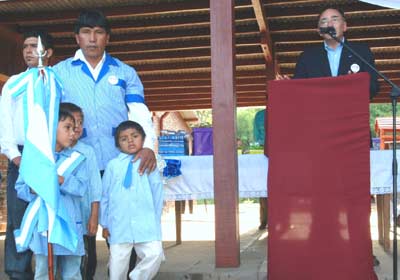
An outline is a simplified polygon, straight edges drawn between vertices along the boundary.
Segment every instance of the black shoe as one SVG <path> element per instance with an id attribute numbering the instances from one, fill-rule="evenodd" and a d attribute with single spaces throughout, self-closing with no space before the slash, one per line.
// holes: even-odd
<path id="1" fill-rule="evenodd" d="M 267 228 L 267 224 L 265 223 L 261 223 L 259 227 L 257 228 L 260 230 L 265 230 Z"/>
<path id="2" fill-rule="evenodd" d="M 373 266 L 376 267 L 374 266 L 379 266 L 380 264 L 380 262 L 374 254 L 373 256 Z"/>
<path id="3" fill-rule="evenodd" d="M 398 227 L 400 227 L 400 215 L 398 215 L 396 221 L 397 228 Z"/>

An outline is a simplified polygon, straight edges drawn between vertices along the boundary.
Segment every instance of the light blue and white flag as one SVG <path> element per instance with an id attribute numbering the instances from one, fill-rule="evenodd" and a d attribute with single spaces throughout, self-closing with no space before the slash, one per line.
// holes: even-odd
<path id="1" fill-rule="evenodd" d="M 17 246 L 20 251 L 28 248 L 33 231 L 48 235 L 48 242 L 62 246 L 72 251 L 76 249 L 78 238 L 65 207 L 60 202 L 60 195 L 56 163 L 54 157 L 59 106 L 62 91 L 61 84 L 52 69 L 48 67 L 39 68 L 33 68 L 27 71 L 10 85 L 11 94 L 15 97 L 23 93 L 25 141 L 20 168 L 20 176 L 19 180 L 23 180 L 30 188 L 38 194 L 38 198 L 31 202 L 24 215 L 23 222 L 20 229 L 15 232 Z"/>
<path id="2" fill-rule="evenodd" d="M 400 1 L 398 0 L 362 0 L 360 1 L 365 2 L 376 5 L 389 8 L 400 9 Z"/>

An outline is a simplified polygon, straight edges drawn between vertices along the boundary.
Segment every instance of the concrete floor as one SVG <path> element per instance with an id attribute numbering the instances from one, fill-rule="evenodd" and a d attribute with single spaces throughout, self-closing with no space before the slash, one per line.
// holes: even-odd
<path id="1" fill-rule="evenodd" d="M 268 234 L 267 230 L 258 231 L 258 203 L 242 203 L 239 207 L 241 264 L 239 268 L 227 269 L 216 269 L 214 263 L 215 259 L 214 246 L 214 209 L 212 205 L 195 205 L 193 214 L 182 214 L 182 235 L 183 243 L 175 246 L 175 231 L 174 212 L 173 208 L 163 214 L 163 242 L 165 250 L 166 260 L 162 265 L 155 280 L 171 280 L 190 279 L 194 280 L 213 279 L 266 279 L 267 275 L 266 253 L 267 254 L 266 242 Z M 392 273 L 393 269 L 391 252 L 385 253 L 377 241 L 377 231 L 375 205 L 372 203 L 371 228 L 371 234 L 373 241 L 374 254 L 378 257 L 380 264 L 375 270 L 379 280 L 393 280 Z M 95 279 L 107 279 L 107 271 L 108 251 L 99 231 L 97 246 L 98 254 L 98 267 Z M 4 236 L 0 240 L 0 263 L 4 264 Z M 0 271 L 0 279 L 7 279 L 3 271 Z"/>

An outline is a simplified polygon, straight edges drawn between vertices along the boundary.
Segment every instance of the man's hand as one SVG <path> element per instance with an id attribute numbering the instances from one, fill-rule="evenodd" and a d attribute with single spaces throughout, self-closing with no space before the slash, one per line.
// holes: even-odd
<path id="1" fill-rule="evenodd" d="M 19 167 L 21 162 L 21 156 L 18 156 L 14 158 L 13 157 L 12 162 L 18 167 Z"/>
<path id="2" fill-rule="evenodd" d="M 143 175 L 146 170 L 149 173 L 155 170 L 156 166 L 156 158 L 154 153 L 151 149 L 147 148 L 144 148 L 138 152 L 132 162 L 136 162 L 140 157 L 141 160 L 140 165 L 138 170 L 140 175 Z"/>
<path id="3" fill-rule="evenodd" d="M 103 228 L 102 232 L 102 236 L 105 240 L 106 239 L 110 236 L 110 234 L 107 228 Z"/>
<path id="4" fill-rule="evenodd" d="M 64 177 L 59 175 L 58 176 L 58 181 L 59 185 L 62 185 L 64 182 Z"/>
<path id="5" fill-rule="evenodd" d="M 290 80 L 290 77 L 287 75 L 282 75 L 278 73 L 277 73 L 275 77 L 275 80 Z"/>
<path id="6" fill-rule="evenodd" d="M 87 224 L 88 235 L 93 236 L 95 236 L 97 232 L 98 228 L 98 214 L 99 202 L 92 202 L 91 207 L 91 214 L 89 218 L 88 225 Z"/>
<path id="7" fill-rule="evenodd" d="M 97 232 L 98 228 L 98 218 L 94 216 L 96 215 L 91 215 L 89 219 L 87 227 L 88 231 L 88 235 L 91 236 L 95 236 Z"/>

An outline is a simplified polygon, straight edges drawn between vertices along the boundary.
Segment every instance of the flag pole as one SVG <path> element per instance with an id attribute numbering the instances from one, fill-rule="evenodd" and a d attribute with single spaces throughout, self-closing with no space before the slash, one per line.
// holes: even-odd
<path id="1" fill-rule="evenodd" d="M 43 75 L 43 71 L 42 71 L 44 67 L 43 62 L 43 58 L 47 53 L 47 52 L 43 47 L 40 36 L 38 36 L 37 49 L 38 65 L 39 73 L 42 77 L 42 79 L 44 79 Z M 48 258 L 48 274 L 49 280 L 54 280 L 54 275 L 53 271 L 54 266 L 53 259 L 53 247 L 51 243 L 49 242 L 49 238 L 47 238 Z M 46 233 L 49 234 L 49 232 Z"/>
<path id="2" fill-rule="evenodd" d="M 49 242 L 47 242 L 48 254 L 48 272 L 49 280 L 54 280 L 53 267 L 54 269 L 53 256 L 53 247 L 51 243 Z"/>

